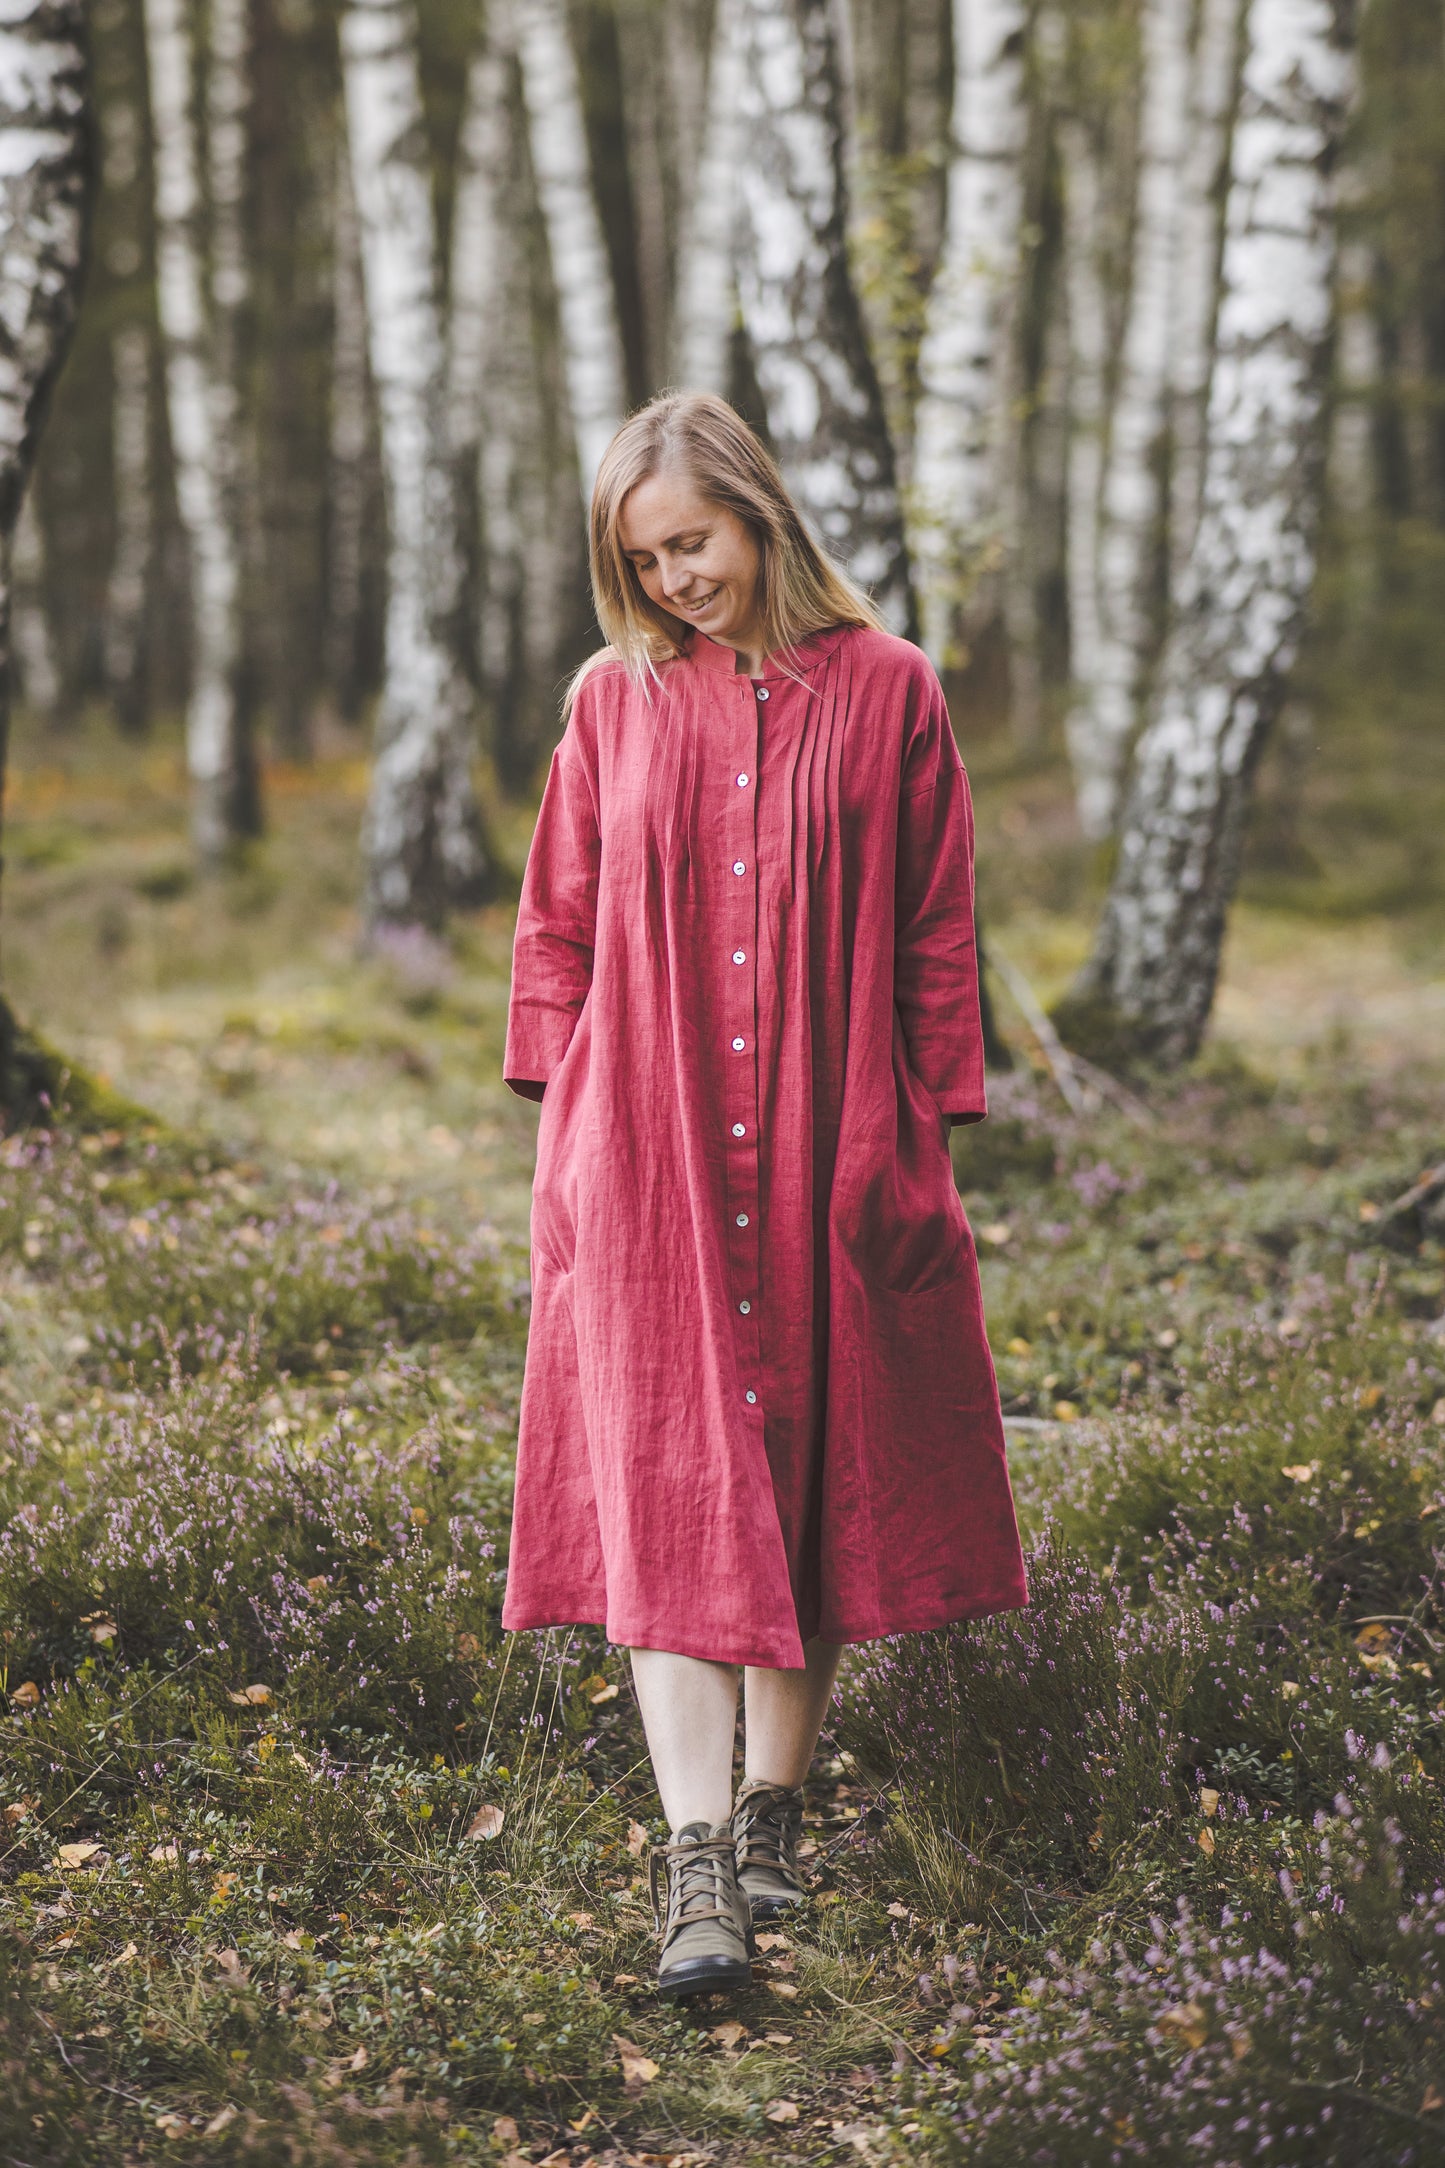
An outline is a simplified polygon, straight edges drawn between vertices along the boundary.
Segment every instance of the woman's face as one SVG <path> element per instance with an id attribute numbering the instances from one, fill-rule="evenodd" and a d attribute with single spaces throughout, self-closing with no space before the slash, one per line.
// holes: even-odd
<path id="1" fill-rule="evenodd" d="M 664 471 L 649 477 L 630 490 L 621 509 L 618 537 L 648 599 L 687 624 L 697 626 L 708 638 L 746 653 L 755 651 L 759 633 L 758 592 L 762 553 L 751 531 L 736 514 L 704 496 L 694 481 L 680 471 Z"/>

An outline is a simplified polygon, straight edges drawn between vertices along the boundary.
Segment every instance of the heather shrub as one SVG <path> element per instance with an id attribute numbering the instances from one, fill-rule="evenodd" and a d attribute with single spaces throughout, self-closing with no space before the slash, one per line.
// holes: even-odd
<path id="1" fill-rule="evenodd" d="M 1120 1850 L 1141 1845 L 1172 1810 L 1181 1754 L 1180 1716 L 1201 1656 L 1186 1618 L 1131 1611 L 1109 1580 L 1049 1529 L 1028 1555 L 1029 1606 L 993 1619 L 867 1645 L 849 1661 L 838 1733 L 866 1768 L 896 1785 L 904 1811 L 893 1829 L 938 1900 L 1017 1913 L 1019 1888 L 1041 1881 L 1091 1886 L 1105 1877 Z"/>
<path id="2" fill-rule="evenodd" d="M 1223 2168 L 1256 2158 L 1313 2166 L 1342 2159 L 1397 2168 L 1439 2157 L 1435 2126 L 1445 2065 L 1445 2020 L 1440 2009 L 1445 1946 L 1445 1892 L 1437 1875 L 1412 1888 L 1401 1873 L 1399 1828 L 1362 1781 L 1315 1818 L 1291 1868 L 1279 1865 L 1273 1882 L 1288 1924 L 1277 1948 L 1262 1939 L 1247 1905 L 1225 1905 L 1211 1928 L 1181 1899 L 1171 1919 L 1155 1916 L 1137 1945 L 1096 1937 L 1076 1960 L 1051 1947 L 992 2038 L 975 2043 L 977 1968 L 956 1968 L 954 2010 L 938 2036 L 961 2073 L 957 2101 L 939 2131 L 941 2154 L 985 2168 L 1089 2168 L 1185 2159 Z"/>
<path id="3" fill-rule="evenodd" d="M 457 1507 L 458 1469 L 430 1424 L 405 1437 L 357 1434 L 339 1426 L 298 1442 L 272 1434 L 244 1378 L 178 1386 L 138 1414 L 109 1419 L 91 1450 L 73 1449 L 68 1474 L 33 1480 L 51 1452 L 44 1428 L 32 1422 L 11 1428 L 9 1483 L 33 1495 L 0 1532 L 0 1629 L 7 1643 L 10 1678 L 73 1697 L 79 1723 L 91 1696 L 141 1668 L 160 1676 L 183 1670 L 189 1703 L 232 1711 L 247 1687 L 265 1690 L 268 1723 L 278 1712 L 324 1736 L 349 1726 L 455 1750 L 503 1699 L 501 1722 L 514 1724 L 534 1680 L 526 1660 L 499 1683 L 504 1654 L 495 1538 L 485 1521 Z M 595 1669 L 597 1651 L 578 1642 L 571 1668 Z"/>

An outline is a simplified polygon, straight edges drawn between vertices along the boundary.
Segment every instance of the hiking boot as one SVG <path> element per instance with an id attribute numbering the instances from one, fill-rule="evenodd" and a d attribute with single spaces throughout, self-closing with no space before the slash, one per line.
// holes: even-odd
<path id="1" fill-rule="evenodd" d="M 777 1786 L 753 1779 L 741 1787 L 731 1817 L 739 1884 L 749 1902 L 754 1923 L 786 1916 L 804 1902 L 805 1894 L 798 1866 L 797 1850 L 802 1828 L 803 1789 Z"/>
<path id="2" fill-rule="evenodd" d="M 658 1978 L 658 1995 L 669 2001 L 747 1986 L 751 1979 L 752 1936 L 748 1901 L 739 1889 L 732 1829 L 726 1822 L 713 1827 L 699 1820 L 682 1828 L 673 1842 L 653 1851 L 648 1867 L 654 1922 L 662 1938 Z M 665 1920 L 658 1901 L 665 1865 L 666 1888 Z"/>

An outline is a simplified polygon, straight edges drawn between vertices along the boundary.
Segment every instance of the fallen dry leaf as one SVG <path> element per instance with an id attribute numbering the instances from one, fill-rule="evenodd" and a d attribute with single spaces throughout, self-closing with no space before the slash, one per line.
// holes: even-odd
<path id="1" fill-rule="evenodd" d="M 202 2135 L 206 2137 L 217 2136 L 226 2130 L 239 2116 L 240 2111 L 234 2104 L 228 2103 L 213 2115 L 204 2127 Z"/>
<path id="2" fill-rule="evenodd" d="M 1361 1626 L 1354 1636 L 1355 1645 L 1360 1651 L 1376 1652 L 1390 1649 L 1392 1638 L 1388 1627 L 1378 1621 L 1369 1621 Z"/>
<path id="3" fill-rule="evenodd" d="M 789 2000 L 797 1999 L 799 1992 L 798 1987 L 788 1982 L 774 1980 L 768 1982 L 769 1991 L 780 1999 Z"/>
<path id="4" fill-rule="evenodd" d="M 1221 1795 L 1218 1790 L 1210 1787 L 1201 1787 L 1198 1795 L 1200 1811 L 1206 1817 L 1213 1817 L 1217 1812 Z"/>
<path id="5" fill-rule="evenodd" d="M 173 1842 L 159 1842 L 152 1847 L 148 1855 L 152 1862 L 160 1864 L 174 1864 L 179 1861 L 180 1855 L 179 1845 Z"/>
<path id="6" fill-rule="evenodd" d="M 348 2070 L 355 2073 L 365 2069 L 369 2060 L 368 2052 L 364 2044 L 358 2047 L 346 2066 Z"/>
<path id="7" fill-rule="evenodd" d="M 982 1240 L 994 1246 L 1001 1246 L 1011 1240 L 1013 1230 L 1008 1223 L 996 1222 L 984 1226 L 979 1230 Z"/>
<path id="8" fill-rule="evenodd" d="M 481 1655 L 481 1644 L 477 1636 L 469 1632 L 463 1632 L 457 1637 L 457 1656 L 466 1662 L 475 1659 Z"/>
<path id="9" fill-rule="evenodd" d="M 240 1690 L 228 1690 L 228 1700 L 234 1705 L 242 1707 L 251 1706 L 265 1706 L 272 1700 L 271 1689 L 263 1684 L 252 1684 Z"/>
<path id="10" fill-rule="evenodd" d="M 755 1937 L 757 1949 L 765 1953 L 777 1950 L 787 1950 L 790 1946 L 788 1939 L 785 1935 L 778 1933 L 761 1933 Z"/>
<path id="11" fill-rule="evenodd" d="M 41 1698 L 39 1686 L 34 1681 L 26 1681 L 17 1686 L 11 1693 L 10 1698 L 13 1704 L 22 1708 L 31 1708 L 38 1704 Z"/>
<path id="12" fill-rule="evenodd" d="M 724 2048 L 735 2048 L 747 2035 L 746 2026 L 736 2021 L 728 2021 L 711 2028 L 710 2037 Z"/>
<path id="13" fill-rule="evenodd" d="M 1431 2083 L 1427 2087 L 1421 2102 L 1420 2113 L 1426 2113 L 1436 2111 L 1445 2105 L 1445 2096 Z"/>
<path id="14" fill-rule="evenodd" d="M 1200 1849 L 1207 1857 L 1212 1857 L 1215 1850 L 1215 1841 L 1212 1831 L 1206 1828 L 1198 1832 L 1197 1842 Z"/>
<path id="15" fill-rule="evenodd" d="M 625 2090 L 630 2094 L 636 2094 L 659 2075 L 659 2065 L 647 2056 L 642 2049 L 622 2036 L 614 2034 L 612 2039 L 620 2061 Z"/>
<path id="16" fill-rule="evenodd" d="M 1290 1699 L 1297 1698 L 1301 1690 L 1300 1683 L 1292 1680 L 1283 1680 L 1280 1685 L 1280 1691 L 1283 1698 Z"/>
<path id="17" fill-rule="evenodd" d="M 509 2116 L 501 2115 L 494 2119 L 491 2135 L 498 2143 L 517 2144 L 520 2135 L 518 2126 L 515 2120 Z"/>
<path id="18" fill-rule="evenodd" d="M 618 1698 L 620 1691 L 618 1684 L 614 1682 L 603 1686 L 599 1691 L 594 1692 L 589 1695 L 589 1701 L 594 1706 L 608 1703 Z"/>
<path id="19" fill-rule="evenodd" d="M 769 2031 L 762 2036 L 767 2043 L 779 2046 L 788 2046 L 793 2044 L 794 2036 L 776 2031 Z"/>
<path id="20" fill-rule="evenodd" d="M 62 1845 L 58 1848 L 58 1860 L 63 1867 L 72 1868 L 83 1866 L 100 1854 L 103 1848 L 98 1842 L 86 1840 Z"/>
<path id="21" fill-rule="evenodd" d="M 1197 2048 L 1203 2045 L 1208 2036 L 1208 2025 L 1205 2011 L 1199 2003 L 1192 2000 L 1170 2007 L 1155 2020 L 1156 2029 L 1167 2034 L 1173 2034 L 1186 2042 L 1190 2047 Z"/>
<path id="22" fill-rule="evenodd" d="M 1293 1464 L 1284 1466 L 1281 1471 L 1286 1478 L 1298 1484 L 1310 1481 L 1318 1474 L 1320 1465 L 1317 1461 L 1307 1463 Z"/>
<path id="23" fill-rule="evenodd" d="M 779 2098 L 770 2103 L 764 2112 L 767 2119 L 775 2123 L 788 2123 L 798 2119 L 800 2111 L 796 2103 L 784 2098 Z"/>
<path id="24" fill-rule="evenodd" d="M 36 1801 L 26 1799 L 6 1805 L 4 1812 L 4 1820 L 11 1827 L 17 1826 L 22 1821 L 34 1810 Z"/>
<path id="25" fill-rule="evenodd" d="M 570 1922 L 581 1931 L 590 1930 L 594 1925 L 594 1915 L 584 1911 L 571 1913 L 566 1915 Z"/>
<path id="26" fill-rule="evenodd" d="M 238 1951 L 233 1948 L 225 1948 L 216 1953 L 216 1961 L 228 1984 L 235 1986 L 245 1985 L 248 1977 Z"/>
<path id="27" fill-rule="evenodd" d="M 464 1833 L 466 1839 L 490 1840 L 496 1838 L 504 1827 L 505 1809 L 497 1804 L 484 1804 L 477 1811 Z"/>
<path id="28" fill-rule="evenodd" d="M 164 2136 L 169 2139 L 189 2134 L 191 2127 L 189 2118 L 174 2111 L 166 2111 L 157 2116 L 155 2127 Z"/>
<path id="29" fill-rule="evenodd" d="M 643 1825 L 634 1820 L 629 1822 L 626 1849 L 634 1857 L 639 1857 L 648 1845 L 648 1835 Z"/>
<path id="30" fill-rule="evenodd" d="M 886 1908 L 888 1916 L 898 1919 L 907 1919 L 911 1916 L 908 1907 L 899 1900 L 895 1899 Z"/>
<path id="31" fill-rule="evenodd" d="M 117 1966 L 127 1965 L 135 1961 L 139 1955 L 138 1946 L 134 1941 L 129 1941 L 112 1962 Z"/>

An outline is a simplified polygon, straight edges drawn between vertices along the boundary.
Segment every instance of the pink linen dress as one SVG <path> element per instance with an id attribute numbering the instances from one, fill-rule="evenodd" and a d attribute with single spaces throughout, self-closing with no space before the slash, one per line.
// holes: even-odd
<path id="1" fill-rule="evenodd" d="M 817 635 L 754 681 L 702 635 L 645 690 L 609 661 L 584 680 L 551 765 L 519 899 L 504 1071 L 512 1090 L 541 1101 L 531 1219 L 532 1301 L 503 1625 L 515 1629 L 593 1621 L 615 1642 L 753 1666 L 800 1667 L 805 1640 L 861 1641 L 1015 1607 L 1028 1601 L 972 1237 L 952 1173 L 948 1128 L 986 1113 L 972 903 L 972 814 L 967 781 L 936 676 L 920 649 L 893 636 L 854 627 Z"/>

